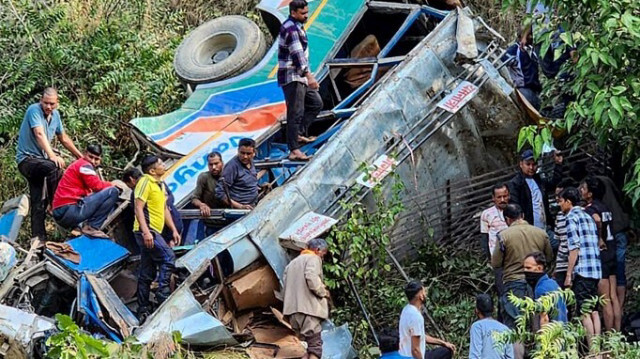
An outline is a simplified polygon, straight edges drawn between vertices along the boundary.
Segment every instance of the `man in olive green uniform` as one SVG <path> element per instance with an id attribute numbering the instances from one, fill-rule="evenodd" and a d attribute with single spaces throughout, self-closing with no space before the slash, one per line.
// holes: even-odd
<path id="1" fill-rule="evenodd" d="M 512 293 L 518 297 L 523 298 L 529 293 L 528 286 L 525 280 L 523 263 L 525 258 L 531 253 L 539 251 L 545 254 L 548 264 L 553 261 L 553 253 L 548 236 L 545 231 L 528 223 L 523 218 L 522 208 L 516 204 L 509 204 L 504 211 L 505 221 L 509 227 L 499 232 L 497 241 L 492 256 L 492 266 L 496 269 L 502 268 L 503 274 L 504 292 L 500 299 L 503 311 L 502 315 L 503 323 L 511 328 L 515 328 L 515 320 L 520 312 L 508 299 L 508 293 Z"/>

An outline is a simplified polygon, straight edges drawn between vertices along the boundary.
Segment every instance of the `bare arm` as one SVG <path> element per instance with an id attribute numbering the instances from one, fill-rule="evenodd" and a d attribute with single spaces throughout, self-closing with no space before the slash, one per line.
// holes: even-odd
<path id="1" fill-rule="evenodd" d="M 139 224 L 139 228 L 143 235 L 144 243 L 147 248 L 153 248 L 153 237 L 144 216 L 144 210 L 145 202 L 137 197 L 135 201 L 134 211 L 136 219 L 137 219 Z"/>
<path id="2" fill-rule="evenodd" d="M 68 150 L 78 159 L 82 157 L 82 153 L 76 148 L 73 142 L 70 137 L 65 133 L 67 132 L 64 132 L 57 136 L 62 145 Z"/>
<path id="3" fill-rule="evenodd" d="M 424 359 L 423 355 L 420 348 L 421 344 L 420 336 L 412 336 L 411 339 L 411 349 L 412 357 L 415 359 Z"/>
<path id="4" fill-rule="evenodd" d="M 455 355 L 456 348 L 453 344 L 443 340 L 433 337 L 426 335 L 426 343 L 429 344 L 434 345 L 443 346 L 451 350 L 453 355 Z"/>
<path id="5" fill-rule="evenodd" d="M 602 221 L 600 215 L 596 213 L 592 214 L 592 216 L 596 224 L 597 228 L 599 241 L 598 243 L 601 250 L 606 249 L 606 244 L 607 234 L 605 230 L 602 225 Z"/>
<path id="6" fill-rule="evenodd" d="M 565 282 L 565 286 L 567 287 L 571 287 L 572 283 L 572 276 L 575 265 L 576 264 L 579 253 L 579 249 L 574 249 L 569 252 L 568 264 L 566 277 Z"/>
<path id="7" fill-rule="evenodd" d="M 58 167 L 62 168 L 66 165 L 63 159 L 55 154 L 51 146 L 42 126 L 37 126 L 32 128 L 33 133 L 35 138 L 38 145 L 45 153 L 49 159 L 55 163 Z"/>
<path id="8" fill-rule="evenodd" d="M 491 264 L 493 268 L 501 268 L 503 263 L 502 239 L 498 234 L 498 236 L 493 253 L 492 257 L 491 258 Z"/>

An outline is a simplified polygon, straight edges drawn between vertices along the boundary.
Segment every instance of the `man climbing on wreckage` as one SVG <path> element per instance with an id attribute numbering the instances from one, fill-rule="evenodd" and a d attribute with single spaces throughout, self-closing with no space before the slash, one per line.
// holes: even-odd
<path id="1" fill-rule="evenodd" d="M 144 174 L 138 181 L 134 189 L 135 207 L 134 235 L 141 253 L 137 293 L 138 309 L 138 317 L 142 323 L 152 311 L 149 299 L 150 286 L 156 275 L 156 267 L 158 267 L 156 301 L 158 305 L 168 298 L 170 294 L 170 278 L 175 268 L 175 256 L 172 247 L 180 244 L 181 237 L 173 222 L 167 203 L 165 184 L 160 180 L 165 171 L 165 166 L 162 160 L 155 156 L 148 156 L 143 159 L 141 166 Z M 166 224 L 174 236 L 168 244 L 161 235 Z"/>
<path id="2" fill-rule="evenodd" d="M 307 342 L 307 358 L 318 359 L 322 357 L 321 323 L 329 317 L 329 310 L 328 303 L 329 293 L 323 282 L 322 259 L 327 252 L 327 242 L 323 239 L 317 238 L 310 241 L 307 245 L 308 249 L 302 251 L 299 256 L 292 260 L 285 269 L 283 279 L 284 284 L 283 289 L 283 313 L 288 319 L 293 329 L 300 338 Z"/>
<path id="3" fill-rule="evenodd" d="M 300 149 L 301 143 L 311 142 L 316 139 L 307 136 L 308 127 L 322 109 L 323 103 L 318 91 L 319 85 L 309 67 L 309 52 L 307 35 L 303 25 L 308 19 L 308 6 L 306 0 L 294 0 L 289 3 L 290 16 L 281 26 L 278 38 L 278 64 L 277 81 L 284 94 L 287 110 L 287 128 L 286 132 L 287 142 L 290 151 L 289 160 L 306 160 L 310 159 Z"/>
<path id="4" fill-rule="evenodd" d="M 16 160 L 19 172 L 27 179 L 29 185 L 31 221 L 31 236 L 46 240 L 45 219 L 47 205 L 51 203 L 65 164 L 64 159 L 56 154 L 52 147 L 51 142 L 55 134 L 61 144 L 77 158 L 81 158 L 82 154 L 76 147 L 64 130 L 58 110 L 58 94 L 56 89 L 49 87 L 43 91 L 40 101 L 29 106 L 26 112 L 19 131 Z M 47 190 L 45 194 L 45 183 Z"/>

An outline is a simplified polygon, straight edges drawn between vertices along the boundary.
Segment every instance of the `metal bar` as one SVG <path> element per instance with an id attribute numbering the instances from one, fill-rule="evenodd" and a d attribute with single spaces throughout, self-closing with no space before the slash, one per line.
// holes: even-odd
<path id="1" fill-rule="evenodd" d="M 363 303 L 362 302 L 360 297 L 350 276 L 347 276 L 346 279 L 349 286 L 351 290 L 356 298 L 358 304 L 369 326 L 372 335 L 378 347 L 381 346 L 377 335 L 368 313 Z"/>
<path id="2" fill-rule="evenodd" d="M 412 10 L 412 11 L 396 33 L 394 35 L 380 52 L 377 57 L 382 58 L 386 57 L 413 24 L 421 13 L 419 7 Z"/>
<path id="3" fill-rule="evenodd" d="M 395 266 L 403 277 L 407 284 L 410 280 L 408 276 L 396 258 L 386 246 L 385 250 Z M 427 317 L 438 334 L 440 338 L 444 337 L 442 332 L 439 327 L 424 306 L 422 306 L 422 312 L 425 317 Z"/>
<path id="4" fill-rule="evenodd" d="M 339 102 L 342 101 L 342 97 L 335 81 L 335 76 L 337 76 L 340 72 L 340 70 L 339 69 L 334 77 L 334 75 L 330 69 L 329 77 L 332 87 L 333 91 L 336 96 L 336 97 Z"/>
<path id="5" fill-rule="evenodd" d="M 334 109 L 343 109 L 359 96 L 361 94 L 374 83 L 378 68 L 378 64 L 374 64 L 372 70 L 371 77 L 357 89 L 344 99 L 344 100 L 334 107 Z"/>

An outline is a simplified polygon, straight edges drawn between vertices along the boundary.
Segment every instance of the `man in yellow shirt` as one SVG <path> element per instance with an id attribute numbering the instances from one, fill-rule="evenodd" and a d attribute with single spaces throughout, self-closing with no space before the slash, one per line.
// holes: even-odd
<path id="1" fill-rule="evenodd" d="M 143 159 L 141 166 L 144 174 L 138 181 L 134 189 L 135 209 L 134 235 L 141 254 L 137 293 L 138 307 L 138 315 L 142 323 L 152 311 L 149 299 L 150 286 L 156 275 L 156 266 L 158 270 L 158 289 L 156 293 L 156 301 L 159 306 L 170 294 L 169 284 L 171 275 L 175 268 L 175 256 L 172 247 L 180 244 L 181 238 L 173 222 L 166 203 L 166 190 L 160 179 L 165 172 L 164 162 L 156 156 L 148 156 Z M 168 244 L 161 235 L 165 223 L 173 234 L 173 238 Z"/>

